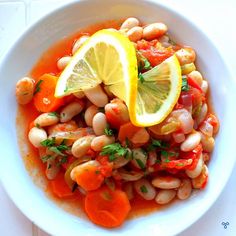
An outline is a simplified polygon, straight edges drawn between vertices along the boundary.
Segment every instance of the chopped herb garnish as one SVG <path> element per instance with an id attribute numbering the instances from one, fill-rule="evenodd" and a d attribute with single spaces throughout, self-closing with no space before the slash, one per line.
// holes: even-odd
<path id="1" fill-rule="evenodd" d="M 141 83 L 144 83 L 145 80 L 142 73 L 141 72 L 138 74 L 138 78 Z"/>
<path id="2" fill-rule="evenodd" d="M 145 185 L 142 185 L 140 188 L 141 192 L 143 193 L 147 193 L 148 191 Z"/>
<path id="3" fill-rule="evenodd" d="M 36 124 L 36 127 L 39 128 L 40 128 L 40 126 L 37 122 Z"/>
<path id="4" fill-rule="evenodd" d="M 52 137 L 52 139 L 46 139 L 42 141 L 41 140 L 41 145 L 45 147 L 51 147 L 55 145 L 55 137 Z"/>
<path id="5" fill-rule="evenodd" d="M 59 165 L 63 164 L 67 162 L 67 156 L 63 156 L 59 161 Z"/>
<path id="6" fill-rule="evenodd" d="M 166 158 L 170 157 L 177 156 L 180 154 L 176 152 L 169 152 L 165 150 L 161 150 L 161 155 Z"/>
<path id="7" fill-rule="evenodd" d="M 101 171 L 100 170 L 96 170 L 95 173 L 96 175 L 97 173 L 97 175 L 101 173 Z"/>
<path id="8" fill-rule="evenodd" d="M 144 67 L 142 67 L 146 70 L 150 70 L 152 68 L 150 63 L 145 57 L 144 62 Z"/>
<path id="9" fill-rule="evenodd" d="M 187 79 L 187 76 L 182 76 L 182 85 L 181 90 L 184 91 L 189 91 L 189 87 Z"/>
<path id="10" fill-rule="evenodd" d="M 105 135 L 109 136 L 113 136 L 114 135 L 114 131 L 111 129 L 110 128 L 108 124 L 107 126 L 104 130 Z"/>
<path id="11" fill-rule="evenodd" d="M 65 90 L 64 88 L 64 93 L 68 92 L 69 88 L 66 86 Z"/>
<path id="12" fill-rule="evenodd" d="M 122 156 L 127 157 L 127 156 L 130 152 L 128 148 L 121 146 L 121 144 L 119 143 L 114 143 L 112 144 L 111 144 L 104 146 L 102 150 L 101 155 L 109 155 L 109 161 L 114 161 L 116 159 L 115 154 L 119 156 Z"/>
<path id="13" fill-rule="evenodd" d="M 43 81 L 44 80 L 40 80 L 36 83 L 35 88 L 35 90 L 33 94 L 34 95 L 39 92 L 40 92 L 41 89 L 40 86 Z"/>
<path id="14" fill-rule="evenodd" d="M 141 169 L 145 169 L 145 166 L 143 162 L 139 159 L 135 159 L 135 160 Z"/>
<path id="15" fill-rule="evenodd" d="M 160 140 L 152 139 L 151 144 L 149 144 L 149 146 L 147 148 L 148 151 L 151 151 L 156 149 L 157 148 L 162 148 L 164 149 L 169 147 L 168 143 L 165 142 Z"/>
<path id="16" fill-rule="evenodd" d="M 48 114 L 49 116 L 53 116 L 58 117 L 60 115 L 56 112 L 49 112 Z"/>
<path id="17" fill-rule="evenodd" d="M 42 162 L 44 163 L 48 161 L 50 159 L 54 158 L 54 157 L 50 155 L 46 155 L 42 157 L 41 158 Z"/>

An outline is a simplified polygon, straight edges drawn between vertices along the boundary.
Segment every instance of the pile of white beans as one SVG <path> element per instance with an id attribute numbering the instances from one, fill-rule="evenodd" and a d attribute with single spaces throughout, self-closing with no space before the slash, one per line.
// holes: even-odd
<path id="1" fill-rule="evenodd" d="M 208 176 L 207 164 L 210 154 L 213 150 L 215 142 L 213 137 L 218 131 L 219 123 L 214 127 L 207 121 L 208 109 L 208 104 L 204 102 L 197 117 L 193 120 L 191 108 L 184 108 L 172 111 L 165 122 L 171 122 L 174 120 L 179 122 L 182 132 L 171 132 L 162 135 L 156 134 L 152 127 L 148 129 L 143 128 L 142 134 L 146 137 L 143 146 L 147 145 L 151 138 L 158 138 L 166 141 L 173 140 L 179 145 L 179 149 L 183 152 L 189 152 L 193 150 L 201 143 L 203 150 L 200 155 L 197 165 L 193 170 L 184 170 L 185 177 L 180 178 L 167 172 L 163 175 L 153 175 L 154 170 L 153 168 L 158 158 L 163 159 L 157 155 L 156 151 L 143 152 L 142 147 L 130 148 L 129 151 L 132 152 L 132 158 L 127 158 L 117 155 L 113 163 L 113 177 L 118 176 L 123 182 L 123 188 L 130 199 L 134 198 L 134 191 L 146 200 L 154 200 L 159 204 L 167 204 L 175 198 L 182 200 L 189 198 L 193 189 L 200 189 L 206 181 Z M 90 131 L 88 135 L 70 140 L 70 149 L 66 152 L 78 159 L 83 158 L 90 149 L 98 153 L 102 150 L 104 146 L 117 142 L 117 137 L 113 135 L 105 135 L 104 130 L 110 125 L 107 120 L 107 113 L 111 113 L 124 123 L 129 121 L 129 115 L 128 110 L 124 102 L 117 98 L 114 98 L 112 94 L 104 89 L 102 85 L 98 86 L 89 90 L 79 92 L 74 94 L 75 100 L 62 107 L 57 111 L 58 115 L 53 115 L 49 112 L 40 114 L 34 121 L 34 127 L 30 129 L 28 136 L 30 143 L 35 147 L 39 149 L 39 155 L 42 156 L 45 152 L 42 153 L 42 141 L 54 137 L 59 140 L 70 133 L 76 132 L 79 128 L 78 121 L 83 116 L 84 128 L 90 127 Z M 142 26 L 137 18 L 129 18 L 124 21 L 119 30 L 123 34 L 127 36 L 135 45 L 137 41 L 143 39 L 148 40 L 158 39 L 159 43 L 164 47 L 170 47 L 169 38 L 167 34 L 167 26 L 162 23 L 155 23 Z M 202 90 L 205 95 L 208 89 L 208 83 L 196 69 L 194 64 L 196 55 L 193 49 L 185 47 L 180 49 L 175 53 L 181 65 L 183 74 L 188 75 L 197 83 Z M 34 79 L 28 77 L 24 77 L 16 84 L 16 97 L 19 104 L 27 104 L 32 100 L 35 87 L 35 83 Z M 46 175 L 48 179 L 54 179 L 61 168 L 56 163 L 57 158 L 56 154 L 46 150 L 47 154 L 55 155 L 55 159 L 47 161 L 47 166 Z M 91 160 L 75 167 L 71 172 L 71 177 L 74 181 L 76 173 L 82 170 L 89 165 L 101 165 L 97 160 Z M 84 35 L 77 40 L 72 48 L 71 55 L 73 56 L 75 53 L 90 36 Z M 66 56 L 58 59 L 57 66 L 60 71 L 64 69 L 71 59 L 71 56 Z M 146 170 L 145 173 L 138 164 L 138 160 L 142 162 Z M 126 167 L 127 165 L 133 169 L 132 171 L 127 171 Z M 114 113 L 114 108 L 120 112 Z M 104 108 L 104 112 L 100 111 L 100 108 Z M 63 132 L 60 130 L 63 126 Z"/>

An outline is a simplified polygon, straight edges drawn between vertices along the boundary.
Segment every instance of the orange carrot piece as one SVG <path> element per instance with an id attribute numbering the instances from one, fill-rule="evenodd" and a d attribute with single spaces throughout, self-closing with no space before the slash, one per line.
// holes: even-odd
<path id="1" fill-rule="evenodd" d="M 125 124 L 120 126 L 118 137 L 118 140 L 122 143 L 124 143 L 126 140 L 127 139 L 130 141 L 137 147 L 146 143 L 147 143 L 150 137 L 148 133 L 145 128 L 141 127 L 134 126 L 131 122 Z"/>
<path id="2" fill-rule="evenodd" d="M 99 167 L 100 166 L 89 166 L 83 171 L 79 173 L 77 173 L 76 177 L 76 181 L 79 186 L 88 191 L 94 190 L 99 188 L 102 184 L 104 180 L 104 176 L 103 176 Z"/>
<path id="3" fill-rule="evenodd" d="M 127 216 L 131 208 L 130 203 L 127 196 L 125 192 L 117 189 L 113 190 L 105 186 L 94 191 L 88 192 L 85 199 L 85 209 L 86 213 L 92 222 L 98 225 L 109 228 L 118 227 L 123 223 Z"/>
<path id="4" fill-rule="evenodd" d="M 37 110 L 41 112 L 51 112 L 56 110 L 61 106 L 65 103 L 64 102 L 63 98 L 56 98 L 54 95 L 55 90 L 58 78 L 58 77 L 48 74 L 43 74 L 39 79 L 35 87 L 34 104 Z"/>
<path id="5" fill-rule="evenodd" d="M 50 181 L 50 184 L 53 192 L 57 197 L 62 198 L 67 198 L 73 196 L 74 194 L 66 183 L 64 179 L 64 174 L 65 173 L 61 172 L 56 176 L 56 178 Z"/>

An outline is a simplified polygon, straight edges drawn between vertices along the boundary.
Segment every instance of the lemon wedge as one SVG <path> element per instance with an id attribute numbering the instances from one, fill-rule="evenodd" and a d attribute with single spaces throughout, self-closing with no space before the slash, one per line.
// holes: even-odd
<path id="1" fill-rule="evenodd" d="M 82 47 L 78 50 L 60 76 L 58 80 L 55 92 L 55 97 L 60 97 L 83 90 L 92 88 L 103 82 L 113 94 L 128 103 L 130 98 L 129 94 L 131 93 L 130 81 L 133 81 L 133 85 L 132 89 L 137 90 L 137 61 L 135 48 L 128 38 L 118 32 L 105 29 L 97 32 L 88 39 Z"/>
<path id="2" fill-rule="evenodd" d="M 179 97 L 181 90 L 182 79 L 181 74 L 181 68 L 177 58 L 175 54 L 167 59 L 157 66 L 146 72 L 142 74 L 142 81 L 138 81 L 137 91 L 135 87 L 136 86 L 132 87 L 134 83 L 130 83 L 131 88 L 128 90 L 132 91 L 133 97 L 128 105 L 130 117 L 132 123 L 137 126 L 151 126 L 162 122 L 168 115 L 171 112 Z"/>

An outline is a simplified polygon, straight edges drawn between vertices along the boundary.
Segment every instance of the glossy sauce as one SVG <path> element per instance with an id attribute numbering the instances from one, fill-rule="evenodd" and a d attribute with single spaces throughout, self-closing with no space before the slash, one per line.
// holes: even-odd
<path id="1" fill-rule="evenodd" d="M 18 134 L 18 140 L 22 156 L 27 170 L 32 177 L 34 182 L 43 189 L 48 196 L 61 207 L 72 214 L 78 215 L 81 217 L 86 217 L 84 210 L 84 197 L 77 189 L 76 192 L 72 198 L 64 199 L 60 199 L 54 196 L 49 183 L 44 174 L 46 167 L 42 162 L 39 157 L 37 149 L 30 144 L 28 140 L 28 133 L 30 124 L 39 114 L 31 103 L 25 106 L 19 106 L 16 123 L 18 128 L 17 132 Z M 92 34 L 98 30 L 105 28 L 118 28 L 121 24 L 122 20 L 118 21 L 108 21 L 104 23 L 95 25 L 85 29 L 75 34 L 56 43 L 45 52 L 44 52 L 39 60 L 33 68 L 29 75 L 37 81 L 39 77 L 45 73 L 50 73 L 58 76 L 59 72 L 57 65 L 57 60 L 64 56 L 70 55 L 75 41 L 83 35 L 88 35 Z M 156 204 L 154 200 L 150 201 L 146 201 L 136 194 L 134 199 L 130 201 L 132 209 L 128 217 L 131 218 L 147 214 L 162 208 L 164 207 Z"/>

